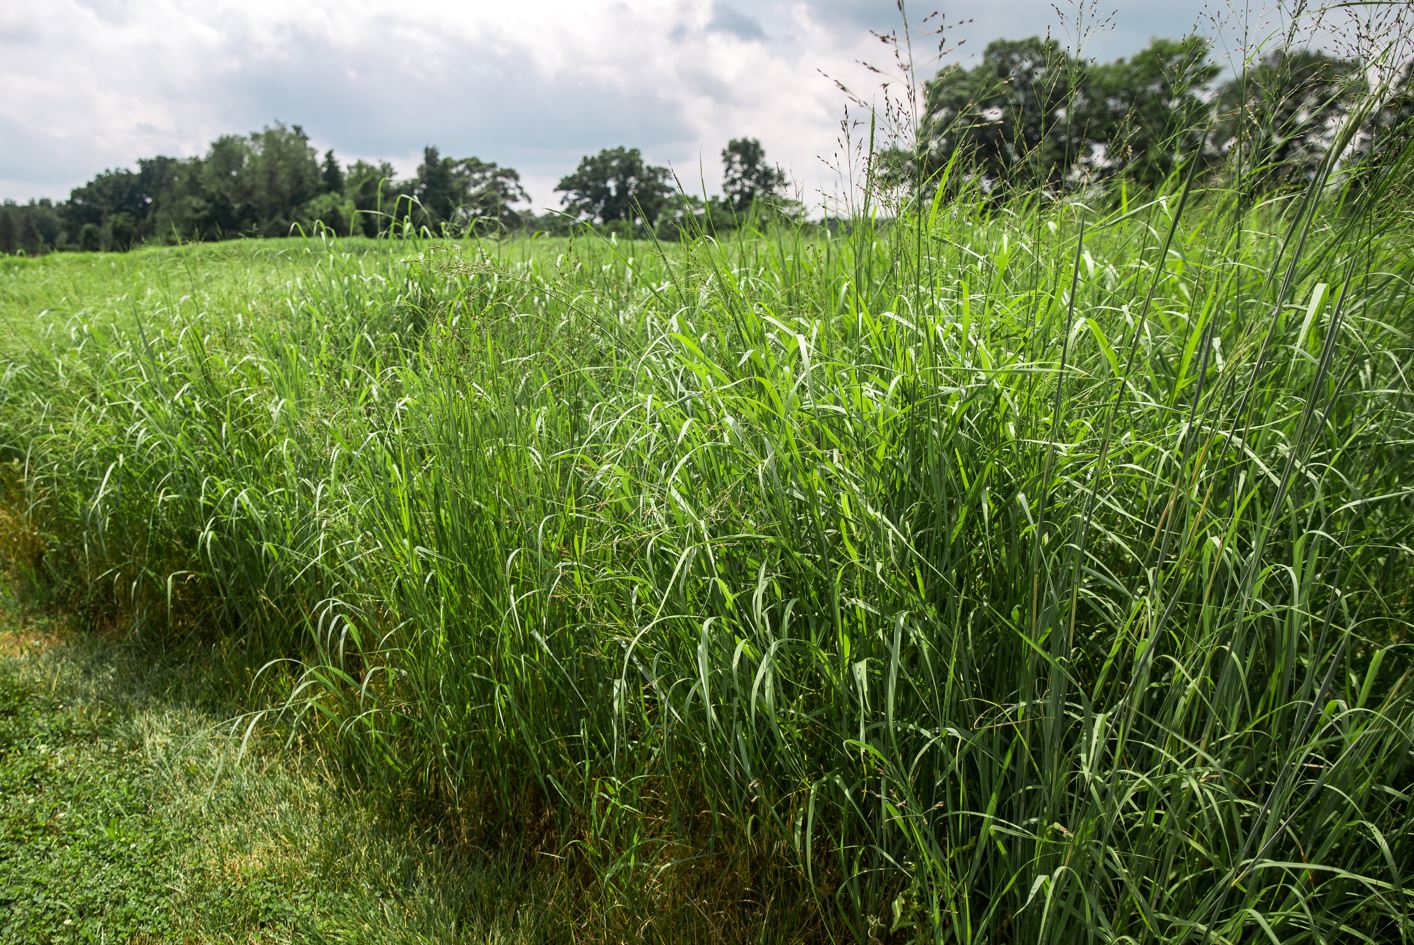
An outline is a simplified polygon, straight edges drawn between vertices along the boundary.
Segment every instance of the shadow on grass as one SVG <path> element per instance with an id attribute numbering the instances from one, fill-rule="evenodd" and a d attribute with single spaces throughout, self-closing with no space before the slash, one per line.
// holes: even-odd
<path id="1" fill-rule="evenodd" d="M 0 827 L 0 940 L 7 942 L 532 942 L 566 938 L 562 918 L 574 912 L 553 868 L 502 852 L 494 856 L 440 842 L 434 823 L 419 822 L 339 781 L 313 753 L 259 730 L 247 745 L 229 684 L 232 668 L 195 651 L 161 653 L 140 642 L 94 638 L 22 605 L 0 590 Z"/>

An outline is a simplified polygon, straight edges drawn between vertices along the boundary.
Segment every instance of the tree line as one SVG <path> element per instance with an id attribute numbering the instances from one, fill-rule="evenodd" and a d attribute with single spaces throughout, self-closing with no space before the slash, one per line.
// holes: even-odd
<path id="1" fill-rule="evenodd" d="M 1181 169 L 1207 173 L 1237 158 L 1249 192 L 1263 193 L 1312 180 L 1331 148 L 1340 142 L 1349 161 L 1390 156 L 1407 145 L 1414 108 L 1414 62 L 1374 71 L 1371 63 L 1307 48 L 1278 48 L 1222 82 L 1207 40 L 1193 35 L 1181 40 L 1157 39 L 1129 58 L 1098 64 L 1070 55 L 1053 39 L 998 40 L 988 45 L 975 67 L 947 67 L 925 85 L 917 142 L 885 152 L 877 166 L 884 183 L 935 181 L 945 173 L 972 181 L 990 193 L 1005 194 L 1016 189 L 1058 191 L 1122 181 L 1140 187 L 1158 186 Z M 1348 123 L 1358 123 L 1359 131 L 1344 137 Z"/>
<path id="2" fill-rule="evenodd" d="M 1309 180 L 1348 120 L 1363 120 L 1351 150 L 1362 156 L 1403 148 L 1414 109 L 1410 67 L 1372 97 L 1366 63 L 1307 49 L 1278 49 L 1223 83 L 1206 40 L 1192 36 L 1181 40 L 1157 39 L 1130 58 L 1096 64 L 1068 54 L 1052 39 L 997 40 L 987 47 L 977 66 L 944 68 L 925 86 L 920 119 L 909 143 L 876 156 L 875 181 L 894 186 L 938 180 L 946 170 L 1001 196 L 1017 188 L 1059 190 L 1119 180 L 1154 187 L 1191 162 L 1214 167 L 1241 154 L 1252 190 L 1273 189 Z M 322 229 L 340 235 L 377 236 L 397 227 L 451 234 L 514 230 L 562 232 L 580 224 L 671 239 L 686 231 L 725 230 L 749 214 L 800 216 L 801 206 L 785 197 L 786 179 L 755 138 L 736 138 L 723 150 L 722 196 L 705 198 L 686 193 L 667 168 L 648 163 L 638 148 L 610 148 L 588 156 L 557 184 L 564 212 L 534 214 L 517 170 L 474 157 L 452 158 L 429 146 L 412 178 L 400 180 L 390 163 L 341 162 L 332 150 L 319 155 L 301 126 L 276 124 L 253 134 L 220 136 L 201 157 L 145 157 L 135 167 L 104 171 L 62 200 L 0 204 L 0 252 L 36 254 L 56 249 L 123 250 L 145 243 L 285 235 Z"/>
<path id="3" fill-rule="evenodd" d="M 124 250 L 146 243 L 217 240 L 241 236 L 275 237 L 320 230 L 342 235 L 377 236 L 395 228 L 454 235 L 503 230 L 565 231 L 581 222 L 630 232 L 646 228 L 665 238 L 675 238 L 685 226 L 726 228 L 750 213 L 798 213 L 798 207 L 784 196 L 786 175 L 768 162 L 758 139 L 733 139 L 723 151 L 722 197 L 700 198 L 682 192 L 666 167 L 649 164 L 637 148 L 611 148 L 583 158 L 576 170 L 558 182 L 565 212 L 536 214 L 524 208 L 529 199 L 516 170 L 474 157 L 454 158 L 429 145 L 413 177 L 399 180 L 391 163 L 341 162 L 331 149 L 319 155 L 301 126 L 277 123 L 251 135 L 222 135 L 203 155 L 183 160 L 164 156 L 139 160 L 135 169 L 109 169 L 72 191 L 67 201 L 38 200 L 0 205 L 0 252 L 36 254 L 58 249 Z"/>

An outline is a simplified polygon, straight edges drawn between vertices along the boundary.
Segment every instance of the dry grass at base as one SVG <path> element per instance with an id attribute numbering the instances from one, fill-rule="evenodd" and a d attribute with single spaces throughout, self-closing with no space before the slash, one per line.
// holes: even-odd
<path id="1" fill-rule="evenodd" d="M 0 576 L 17 577 L 20 570 L 30 568 L 37 561 L 42 550 L 42 540 L 38 532 L 26 517 L 0 505 Z"/>
<path id="2" fill-rule="evenodd" d="M 61 636 L 48 626 L 31 628 L 22 626 L 14 629 L 0 629 L 0 657 L 18 659 L 45 654 L 61 642 Z M 7 613 L 0 607 L 0 622 L 7 621 Z"/>

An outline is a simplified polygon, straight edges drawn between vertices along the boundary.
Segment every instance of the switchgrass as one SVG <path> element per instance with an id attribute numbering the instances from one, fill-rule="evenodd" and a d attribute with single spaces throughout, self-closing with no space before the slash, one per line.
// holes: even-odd
<path id="1" fill-rule="evenodd" d="M 1414 941 L 1414 743 L 1410 635 L 1414 620 L 1414 311 L 1411 219 L 1377 189 L 1323 189 L 1258 203 L 1181 183 L 1151 198 L 996 203 L 962 194 L 833 236 L 790 227 L 674 246 L 586 238 L 499 242 L 288 240 L 4 264 L 5 324 L 40 326 L 0 351 L 0 455 L 12 510 L 47 540 L 30 571 L 95 619 L 122 612 L 154 635 L 214 642 L 243 658 L 361 785 L 433 800 L 470 842 L 522 848 L 576 860 L 600 904 L 575 919 L 586 935 L 974 942 Z"/>

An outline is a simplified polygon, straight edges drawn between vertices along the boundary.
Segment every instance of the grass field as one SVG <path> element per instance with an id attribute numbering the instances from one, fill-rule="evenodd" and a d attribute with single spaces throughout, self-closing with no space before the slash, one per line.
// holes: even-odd
<path id="1" fill-rule="evenodd" d="M 1393 199 L 1317 191 L 1261 204 L 1187 191 L 1144 202 L 941 203 L 920 218 L 824 235 L 793 228 L 673 246 L 598 240 L 250 242 L 0 263 L 0 552 L 25 592 L 100 629 L 131 626 L 150 646 L 214 653 L 229 689 L 277 730 L 298 731 L 360 796 L 410 803 L 444 823 L 448 846 L 554 858 L 574 892 L 556 900 L 582 940 L 1070 942 L 1410 942 L 1414 934 L 1414 706 L 1410 695 L 1414 617 L 1414 223 Z"/>

